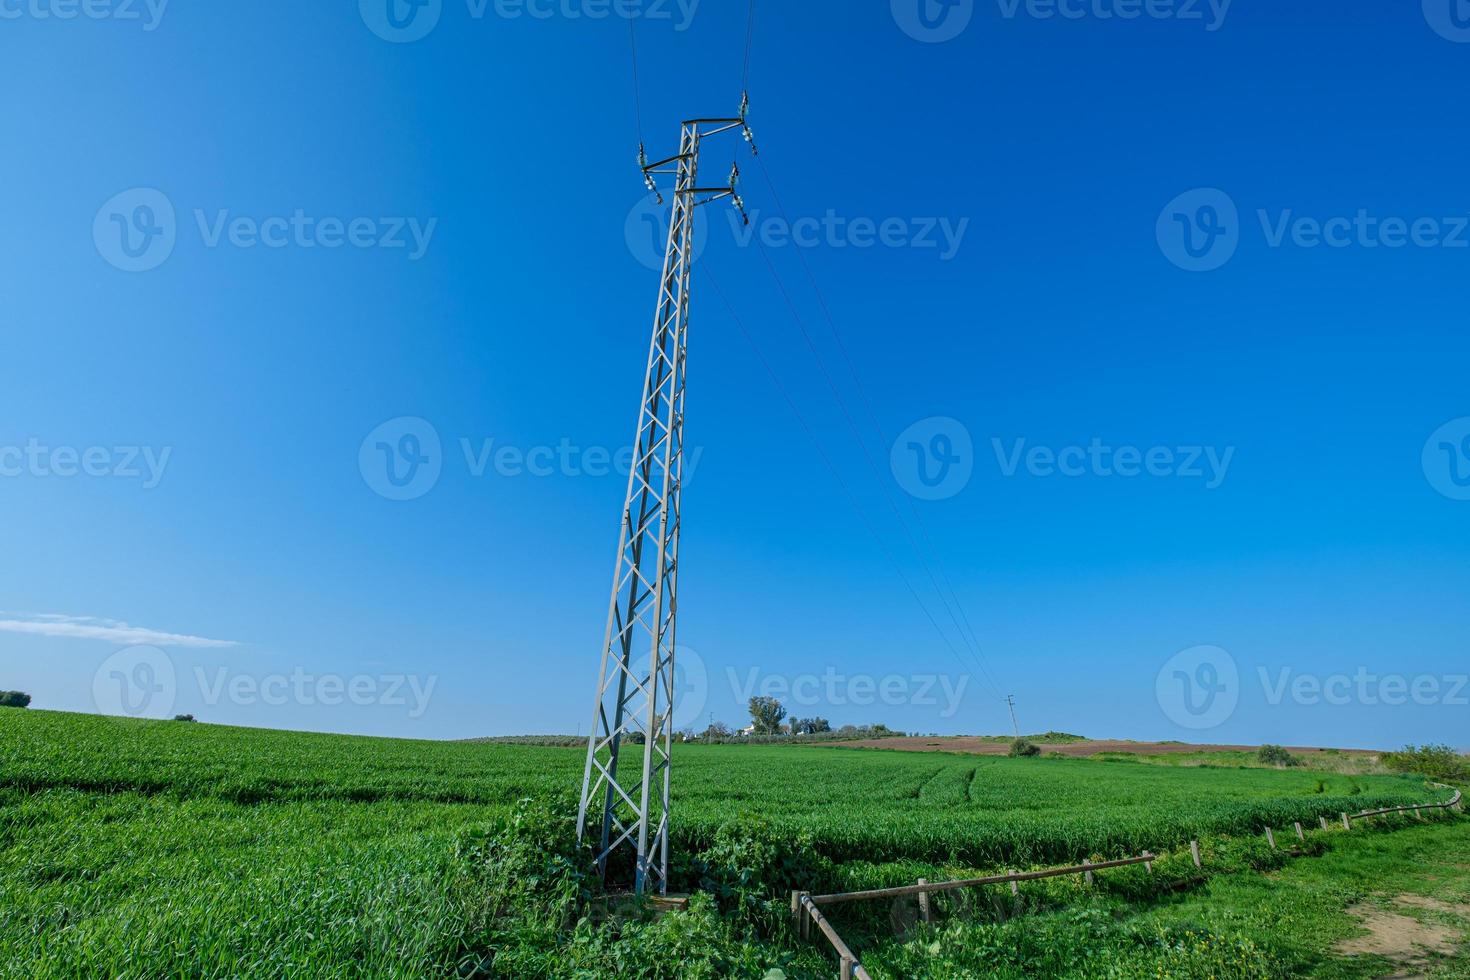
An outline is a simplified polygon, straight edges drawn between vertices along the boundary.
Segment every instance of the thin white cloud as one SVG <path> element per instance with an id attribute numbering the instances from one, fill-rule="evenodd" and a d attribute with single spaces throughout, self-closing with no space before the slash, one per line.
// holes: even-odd
<path id="1" fill-rule="evenodd" d="M 0 611 L 0 632 L 5 632 L 64 638 L 101 640 L 124 646 L 145 645 L 202 648 L 224 648 L 239 645 L 234 641 L 218 640 L 137 627 L 115 620 L 54 614 L 19 614 Z"/>

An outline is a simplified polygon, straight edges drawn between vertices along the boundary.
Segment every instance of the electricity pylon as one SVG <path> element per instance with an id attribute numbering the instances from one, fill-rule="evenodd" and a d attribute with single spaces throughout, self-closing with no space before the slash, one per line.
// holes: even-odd
<path id="1" fill-rule="evenodd" d="M 635 892 L 667 892 L 679 541 L 680 535 L 686 352 L 696 207 L 729 197 L 744 216 L 737 188 L 739 166 L 733 166 L 726 186 L 700 187 L 697 181 L 702 140 L 739 129 L 754 151 L 745 98 L 738 118 L 684 120 L 678 154 L 650 165 L 640 144 L 639 157 L 645 183 L 663 204 L 656 177 L 674 176 L 672 209 L 618 547 L 577 824 L 578 841 L 587 838 L 589 818 L 601 817 L 597 853 L 598 874 L 607 881 L 609 859 L 634 848 Z M 620 758 L 629 744 L 641 752 L 641 761 Z M 642 761 L 631 773 L 627 762 Z"/>

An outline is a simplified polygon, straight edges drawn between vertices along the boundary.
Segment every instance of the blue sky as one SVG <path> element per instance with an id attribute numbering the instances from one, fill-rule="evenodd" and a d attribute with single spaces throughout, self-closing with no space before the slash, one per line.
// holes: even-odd
<path id="1" fill-rule="evenodd" d="M 1001 732 L 1010 726 L 1001 695 L 1015 693 L 1023 727 L 1115 737 L 1381 746 L 1433 740 L 1470 748 L 1470 569 L 1470 352 L 1462 297 L 1470 246 L 1463 80 L 1470 61 L 1470 14 L 1437 0 L 1344 11 L 1340 4 L 1037 2 L 894 3 L 759 3 L 748 84 L 763 168 L 739 151 L 754 239 L 712 205 L 694 287 L 687 439 L 699 454 L 686 490 L 680 637 L 696 697 L 684 720 L 740 722 L 749 691 L 799 689 L 798 713 L 928 732 Z M 212 722 L 439 738 L 587 729 L 624 479 L 599 473 L 631 436 L 657 276 L 647 268 L 627 19 L 611 11 L 637 10 L 642 132 L 652 156 L 673 149 L 682 117 L 731 113 L 740 103 L 745 3 L 445 0 L 421 9 L 360 3 L 215 5 L 99 2 L 81 17 L 64 0 L 2 0 L 0 119 L 12 147 L 0 186 L 5 381 L 0 393 L 0 687 L 31 691 L 37 708 L 195 714 Z M 386 423 L 390 445 L 412 432 L 438 478 L 414 500 L 388 500 L 370 435 Z M 962 641 L 924 566 L 956 591 L 979 650 Z M 734 144 L 710 144 L 705 171 L 723 177 Z M 813 340 L 808 348 L 767 257 Z M 730 298 L 749 340 L 710 284 Z"/>

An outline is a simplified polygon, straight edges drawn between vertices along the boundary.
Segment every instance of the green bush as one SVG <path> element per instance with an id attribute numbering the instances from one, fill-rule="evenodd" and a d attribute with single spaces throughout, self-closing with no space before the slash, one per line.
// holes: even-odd
<path id="1" fill-rule="evenodd" d="M 0 707 L 19 708 L 25 708 L 29 706 L 32 700 L 30 695 L 19 691 L 0 691 Z"/>
<path id="2" fill-rule="evenodd" d="M 1293 767 L 1302 765 L 1302 760 L 1292 754 L 1282 746 L 1270 744 L 1266 744 L 1261 746 L 1257 754 L 1258 762 L 1269 765 Z"/>
<path id="3" fill-rule="evenodd" d="M 1421 774 L 1440 781 L 1470 781 L 1470 758 L 1445 745 L 1427 745 L 1420 747 L 1408 746 L 1400 752 L 1384 754 L 1382 762 L 1390 769 L 1399 772 Z"/>
<path id="4" fill-rule="evenodd" d="M 1024 739 L 1014 739 L 1010 745 L 1009 756 L 1013 758 L 1034 757 L 1041 755 L 1041 748 L 1033 743 Z"/>

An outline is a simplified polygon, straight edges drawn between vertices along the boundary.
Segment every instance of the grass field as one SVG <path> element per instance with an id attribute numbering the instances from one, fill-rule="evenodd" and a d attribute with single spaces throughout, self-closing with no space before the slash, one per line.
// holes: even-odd
<path id="1" fill-rule="evenodd" d="M 680 746 L 676 753 L 675 875 L 682 888 L 709 892 L 688 913 L 614 932 L 582 920 L 591 884 L 569 827 L 583 760 L 579 750 L 495 744 L 432 743 L 258 731 L 13 710 L 0 712 L 0 977 L 303 976 L 763 976 L 777 968 L 789 977 L 828 976 L 833 964 L 819 947 L 796 947 L 782 934 L 781 895 L 792 886 L 820 890 L 893 883 L 1000 866 L 1025 866 L 1167 848 L 1196 837 L 1252 833 L 1256 828 L 1433 796 L 1419 779 L 1285 770 L 1162 767 L 1068 759 L 1012 759 L 798 747 Z M 895 975 L 915 976 L 905 947 L 890 942 L 874 955 L 904 964 Z M 850 925 L 883 945 L 861 916 Z"/>

